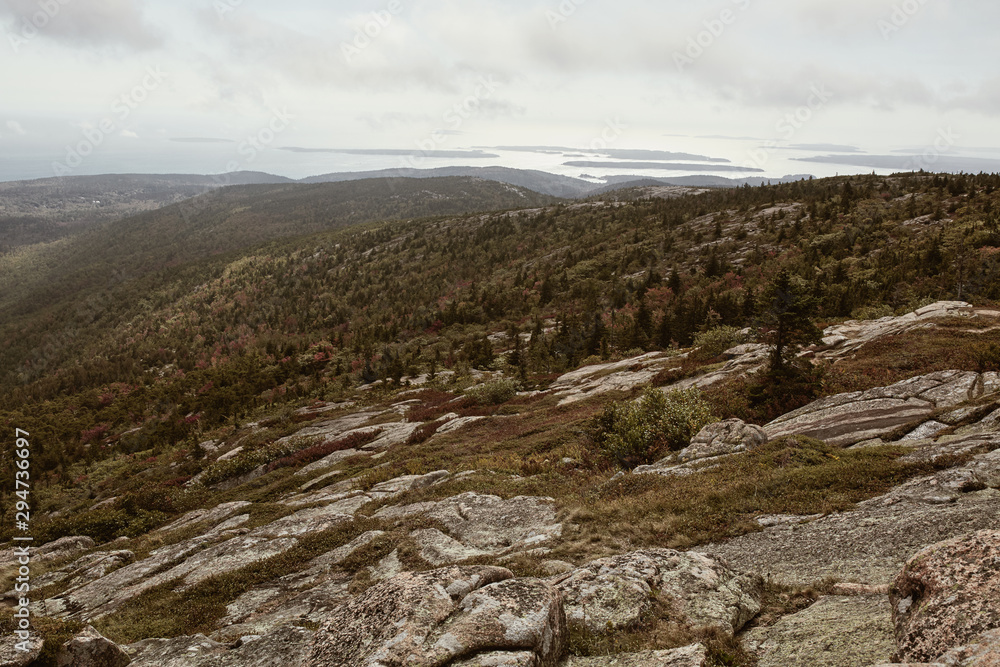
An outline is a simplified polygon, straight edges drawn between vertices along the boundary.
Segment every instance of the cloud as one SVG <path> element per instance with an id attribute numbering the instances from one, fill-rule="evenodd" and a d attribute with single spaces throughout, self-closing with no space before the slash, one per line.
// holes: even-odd
<path id="1" fill-rule="evenodd" d="M 139 135 L 133 131 L 127 129 L 123 129 L 120 133 L 120 136 L 125 137 L 123 138 L 138 139 Z"/>
<path id="2" fill-rule="evenodd" d="M 8 120 L 6 123 L 6 127 L 18 135 L 23 136 L 27 135 L 27 132 L 19 122 L 12 120 Z"/>
<path id="3" fill-rule="evenodd" d="M 16 36 L 29 37 L 36 31 L 39 36 L 75 47 L 122 47 L 134 51 L 143 51 L 160 47 L 164 42 L 160 31 L 150 26 L 144 18 L 144 7 L 141 0 L 80 0 L 50 3 L 54 9 L 44 9 L 37 0 L 0 0 L 0 21 L 7 23 L 9 31 Z"/>

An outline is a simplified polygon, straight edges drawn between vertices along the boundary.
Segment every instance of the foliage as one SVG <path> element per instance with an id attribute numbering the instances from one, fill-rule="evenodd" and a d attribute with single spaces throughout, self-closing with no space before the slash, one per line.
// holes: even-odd
<path id="1" fill-rule="evenodd" d="M 820 340 L 821 332 L 812 321 L 816 308 L 816 302 L 810 293 L 808 285 L 802 280 L 793 278 L 786 269 L 781 269 L 766 291 L 760 305 L 761 315 L 761 337 L 771 348 L 769 363 L 769 371 L 778 375 L 792 364 L 798 351 L 804 346 Z"/>
<path id="2" fill-rule="evenodd" d="M 0 419 L 39 434 L 32 470 L 65 484 L 73 463 L 194 443 L 217 428 L 234 426 L 258 411 L 343 395 L 362 383 L 427 374 L 447 382 L 446 372 L 513 358 L 524 386 L 539 386 L 590 359 L 687 346 L 718 328 L 774 324 L 773 282 L 784 270 L 791 286 L 812 301 L 807 320 L 820 321 L 909 309 L 940 299 L 961 298 L 985 305 L 1000 297 L 1000 222 L 1000 176 L 911 174 L 818 179 L 758 188 L 721 189 L 672 199 L 634 197 L 579 206 L 548 205 L 491 184 L 470 185 L 461 179 L 396 183 L 396 197 L 386 197 L 387 183 L 246 186 L 219 190 L 183 210 L 176 206 L 97 226 L 55 244 L 22 247 L 0 261 Z M 512 207 L 514 201 L 541 208 L 464 216 L 463 209 Z M 901 373 L 906 353 L 889 360 L 884 375 Z M 531 334 L 523 345 L 491 335 L 500 332 Z M 450 214 L 447 218 L 365 222 L 423 214 Z M 949 212 L 947 224 L 930 220 L 936 209 Z M 687 364 L 661 381 L 698 371 Z M 0 481 L 0 493 L 13 490 L 8 478 Z M 760 405 L 789 404 L 790 395 Z M 439 413 L 474 409 L 456 404 Z"/>
<path id="3" fill-rule="evenodd" d="M 302 449 L 288 456 L 280 458 L 269 463 L 265 469 L 269 472 L 284 467 L 300 467 L 322 459 L 336 452 L 359 448 L 375 440 L 382 433 L 380 428 L 353 434 L 348 436 Z"/>
<path id="4" fill-rule="evenodd" d="M 618 465 L 630 469 L 653 461 L 665 451 L 682 449 L 705 426 L 715 421 L 709 406 L 698 389 L 694 389 L 666 392 L 649 387 L 637 401 L 616 402 L 606 407 L 604 411 L 595 418 L 592 426 L 593 436 L 603 454 Z"/>
<path id="5" fill-rule="evenodd" d="M 514 378 L 497 378 L 475 386 L 466 391 L 466 395 L 473 399 L 478 405 L 499 405 L 505 403 L 515 397 L 519 388 L 519 383 Z"/>
<path id="6" fill-rule="evenodd" d="M 972 353 L 975 360 L 976 368 L 979 372 L 996 372 L 1000 371 L 1000 344 L 993 342 L 989 342 L 980 344 L 974 347 Z"/>
<path id="7" fill-rule="evenodd" d="M 749 336 L 740 329 L 730 326 L 716 327 L 694 335 L 694 346 L 698 348 L 698 356 L 708 359 L 717 357 L 726 351 L 734 347 L 749 342 Z"/>

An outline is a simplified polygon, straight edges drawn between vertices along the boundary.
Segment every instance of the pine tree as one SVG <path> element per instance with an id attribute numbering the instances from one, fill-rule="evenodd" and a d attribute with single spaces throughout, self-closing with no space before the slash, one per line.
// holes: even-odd
<path id="1" fill-rule="evenodd" d="M 764 294 L 760 306 L 762 339 L 771 346 L 769 369 L 771 373 L 779 373 L 787 369 L 801 348 L 819 340 L 822 334 L 811 319 L 815 315 L 816 303 L 805 284 L 795 280 L 786 270 L 782 268 Z"/>

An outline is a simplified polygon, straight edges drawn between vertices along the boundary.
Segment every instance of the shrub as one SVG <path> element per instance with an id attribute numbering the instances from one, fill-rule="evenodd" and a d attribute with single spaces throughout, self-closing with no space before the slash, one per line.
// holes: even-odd
<path id="1" fill-rule="evenodd" d="M 877 305 L 870 305 L 857 308 L 852 311 L 851 318 L 855 320 L 875 320 L 894 315 L 894 311 L 888 304 L 881 304 Z"/>
<path id="2" fill-rule="evenodd" d="M 76 512 L 72 514 L 41 522 L 38 527 L 36 537 L 41 542 L 46 542 L 67 536 L 87 536 L 102 544 L 121 536 L 134 538 L 144 534 L 161 525 L 171 516 L 167 513 L 159 511 L 140 509 L 130 505 L 123 507 L 117 503 L 112 506 L 90 511 Z"/>
<path id="3" fill-rule="evenodd" d="M 996 343 L 991 342 L 981 344 L 974 347 L 972 353 L 977 372 L 1000 371 L 1000 346 Z"/>
<path id="4" fill-rule="evenodd" d="M 441 420 L 426 423 L 417 428 L 409 437 L 406 442 L 407 445 L 413 445 L 420 444 L 430 439 L 437 431 L 437 430 L 448 422 Z"/>
<path id="5" fill-rule="evenodd" d="M 483 405 L 499 405 L 508 401 L 515 397 L 519 387 L 517 381 L 512 378 L 502 378 L 491 380 L 471 388 L 465 393 L 472 399 L 478 404 Z"/>
<path id="6" fill-rule="evenodd" d="M 749 336 L 741 330 L 730 326 L 721 326 L 694 335 L 694 346 L 698 348 L 697 357 L 711 359 L 734 347 L 749 342 Z"/>
<path id="7" fill-rule="evenodd" d="M 336 452 L 359 448 L 375 440 L 381 433 L 382 429 L 375 429 L 370 431 L 352 434 L 334 441 L 326 442 L 300 450 L 292 454 L 273 461 L 267 465 L 267 472 L 284 467 L 295 467 L 307 465 L 324 458 Z"/>
<path id="8" fill-rule="evenodd" d="M 667 450 L 678 450 L 686 446 L 692 437 L 705 426 L 715 421 L 708 404 L 703 398 L 700 389 L 666 392 L 648 387 L 639 401 L 614 402 L 593 420 L 592 429 L 595 441 L 605 456 L 623 467 L 630 469 L 638 465 L 651 462 Z"/>

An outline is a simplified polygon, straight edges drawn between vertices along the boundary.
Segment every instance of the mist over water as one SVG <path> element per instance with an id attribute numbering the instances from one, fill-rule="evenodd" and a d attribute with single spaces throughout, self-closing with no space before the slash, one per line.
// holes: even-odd
<path id="1" fill-rule="evenodd" d="M 237 142 L 197 143 L 163 140 L 146 143 L 118 141 L 99 146 L 74 166 L 68 159 L 67 146 L 47 154 L 7 147 L 0 155 L 0 181 L 28 180 L 63 175 L 95 175 L 119 173 L 164 174 L 218 174 L 234 171 L 258 171 L 294 179 L 332 173 L 368 171 L 399 168 L 430 169 L 455 166 L 484 167 L 496 166 L 538 170 L 597 183 L 607 176 L 635 176 L 653 178 L 716 175 L 734 179 L 750 177 L 776 178 L 805 174 L 822 177 L 844 174 L 870 173 L 887 174 L 904 169 L 805 161 L 809 158 L 838 155 L 847 161 L 879 155 L 895 156 L 905 163 L 907 152 L 885 148 L 875 151 L 821 150 L 827 146 L 776 147 L 760 139 L 717 137 L 666 137 L 655 146 L 615 144 L 582 148 L 524 147 L 516 151 L 484 145 L 447 147 L 455 151 L 481 151 L 484 156 L 441 157 L 422 154 L 415 147 L 412 155 L 393 155 L 290 151 L 273 145 L 252 150 Z M 656 164 L 657 160 L 622 160 L 608 157 L 606 150 L 661 150 L 705 156 L 715 162 L 674 159 L 661 161 L 676 167 L 687 162 L 693 168 L 636 168 L 634 163 Z M 1000 149 L 953 149 L 940 159 L 941 170 L 978 172 L 981 158 L 1000 158 Z M 56 165 L 73 165 L 68 174 L 59 172 Z M 601 166 L 567 165 L 568 161 L 576 163 L 595 162 Z M 963 170 L 962 155 L 969 157 L 968 168 Z M 926 165 L 914 160 L 914 170 Z M 621 162 L 622 169 L 607 165 Z M 934 171 L 934 161 L 924 167 Z"/>

